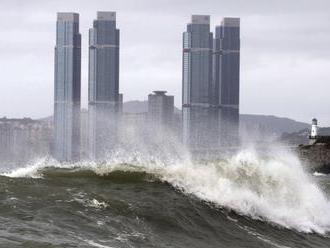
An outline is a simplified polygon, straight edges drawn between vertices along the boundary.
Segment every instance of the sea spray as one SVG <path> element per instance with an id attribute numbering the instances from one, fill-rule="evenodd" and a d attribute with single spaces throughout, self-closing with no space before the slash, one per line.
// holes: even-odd
<path id="1" fill-rule="evenodd" d="M 311 232 L 324 233 L 330 231 L 330 203 L 324 194 L 310 175 L 306 173 L 298 158 L 289 152 L 281 149 L 271 149 L 267 152 L 260 153 L 251 148 L 239 152 L 235 155 L 227 159 L 215 161 L 203 162 L 193 161 L 188 158 L 164 156 L 160 159 L 157 154 L 149 155 L 133 152 L 128 155 L 123 151 L 116 152 L 106 161 L 98 163 L 88 161 L 71 164 L 59 164 L 52 160 L 41 160 L 35 164 L 24 168 L 20 168 L 2 175 L 13 177 L 41 177 L 47 174 L 47 168 L 59 168 L 70 169 L 64 173 L 75 173 L 79 171 L 90 171 L 102 177 L 116 171 L 131 172 L 141 172 L 149 174 L 158 179 L 169 183 L 174 187 L 187 194 L 193 195 L 199 199 L 213 203 L 217 206 L 233 210 L 240 214 L 267 221 L 287 228 L 291 228 L 304 232 Z"/>
<path id="2" fill-rule="evenodd" d="M 255 151 L 242 151 L 226 161 L 203 164 L 172 166 L 168 168 L 163 176 L 164 180 L 181 189 L 185 192 L 196 196 L 203 200 L 211 202 L 221 207 L 232 209 L 241 214 L 247 215 L 253 218 L 262 219 L 269 221 L 288 228 L 293 228 L 299 231 L 324 233 L 330 230 L 330 213 L 329 215 L 330 204 L 323 193 L 309 175 L 305 173 L 298 159 L 290 153 L 278 152 L 267 158 L 260 158 Z"/>

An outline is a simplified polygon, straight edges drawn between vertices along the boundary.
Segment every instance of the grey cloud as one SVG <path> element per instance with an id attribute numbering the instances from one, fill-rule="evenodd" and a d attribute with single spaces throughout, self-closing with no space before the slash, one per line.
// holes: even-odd
<path id="1" fill-rule="evenodd" d="M 80 1 L 76 0 L 31 0 L 27 1 L 17 0 L 0 0 L 0 65 L 2 76 L 0 87 L 0 115 L 42 117 L 53 113 L 53 52 L 54 48 L 56 11 L 75 11 L 80 13 L 81 31 L 83 38 L 83 106 L 87 101 L 87 81 L 88 29 L 91 25 L 97 10 L 115 10 L 118 14 L 118 25 L 121 30 L 121 88 L 125 100 L 146 98 L 148 93 L 156 89 L 166 89 L 176 97 L 176 105 L 181 106 L 181 36 L 192 13 L 211 14 L 212 26 L 219 24 L 223 16 L 241 16 L 242 61 L 241 66 L 241 104 L 243 113 L 274 114 L 307 121 L 314 116 L 318 116 L 321 122 L 330 125 L 329 105 L 330 100 L 325 92 L 329 92 L 330 73 L 328 73 L 330 66 L 330 0 L 237 0 L 232 1 L 210 0 L 111 0 Z"/>

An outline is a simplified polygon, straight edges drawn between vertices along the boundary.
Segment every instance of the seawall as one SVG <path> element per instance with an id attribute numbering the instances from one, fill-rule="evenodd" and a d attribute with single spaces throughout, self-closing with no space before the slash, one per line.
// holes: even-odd
<path id="1" fill-rule="evenodd" d="M 330 173 L 330 144 L 322 143 L 315 143 L 317 144 L 309 145 L 300 145 L 297 149 L 298 156 L 299 156 L 303 163 L 304 162 L 309 167 L 311 171 L 316 172 L 326 173 L 326 174 Z"/>

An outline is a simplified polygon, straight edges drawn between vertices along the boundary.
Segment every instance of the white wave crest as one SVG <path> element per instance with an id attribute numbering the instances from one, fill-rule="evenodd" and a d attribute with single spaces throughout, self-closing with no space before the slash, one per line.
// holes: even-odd
<path id="1" fill-rule="evenodd" d="M 15 178 L 25 178 L 23 177 L 32 178 L 42 178 L 42 169 L 48 167 L 60 167 L 65 168 L 63 167 L 68 167 L 68 165 L 62 165 L 56 161 L 52 159 L 48 158 L 40 158 L 32 162 L 28 163 L 25 167 L 17 168 L 11 171 L 1 173 L 2 176 L 10 177 Z"/>
<path id="2" fill-rule="evenodd" d="M 330 204 L 326 197 L 309 175 L 303 169 L 298 159 L 291 154 L 282 152 L 275 154 L 273 158 L 261 159 L 254 151 L 243 151 L 227 161 L 218 163 L 209 163 L 206 165 L 196 165 L 174 166 L 168 168 L 163 176 L 164 180 L 181 189 L 185 192 L 196 196 L 204 200 L 235 210 L 239 213 L 250 216 L 254 218 L 267 220 L 288 228 L 293 228 L 299 231 L 324 233 L 330 230 Z"/>
<path id="3" fill-rule="evenodd" d="M 318 172 L 314 172 L 313 175 L 317 177 L 326 177 L 329 175 L 322 173 Z"/>
<path id="4" fill-rule="evenodd" d="M 83 162 L 74 164 L 60 165 L 51 161 L 44 164 L 40 163 L 25 168 L 21 168 L 3 175 L 14 177 L 33 177 L 42 176 L 41 170 L 45 167 L 78 168 L 91 170 L 101 176 L 105 175 L 117 170 L 126 171 L 143 171 L 151 174 L 181 190 L 185 193 L 193 195 L 203 200 L 211 202 L 220 207 L 225 207 L 234 210 L 240 214 L 246 215 L 256 219 L 262 219 L 287 228 L 292 228 L 304 232 L 315 232 L 323 234 L 330 231 L 330 203 L 325 194 L 318 186 L 311 175 L 305 172 L 298 158 L 294 155 L 286 151 L 277 150 L 262 156 L 252 149 L 240 152 L 227 160 L 201 163 L 193 162 L 188 158 L 184 159 L 162 160 L 154 156 L 145 156 L 138 153 L 128 156 L 121 152 L 114 155 L 108 161 L 103 163 Z"/>

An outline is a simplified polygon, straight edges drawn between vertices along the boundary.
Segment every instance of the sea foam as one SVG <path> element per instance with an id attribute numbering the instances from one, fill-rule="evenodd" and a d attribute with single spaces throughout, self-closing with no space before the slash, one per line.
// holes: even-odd
<path id="1" fill-rule="evenodd" d="M 256 152 L 248 150 L 240 152 L 229 160 L 222 162 L 216 162 L 205 164 L 181 165 L 169 167 L 163 176 L 163 179 L 187 193 L 192 194 L 206 201 L 212 202 L 220 206 L 232 209 L 241 214 L 249 216 L 253 218 L 266 220 L 288 228 L 293 228 L 299 231 L 324 233 L 330 231 L 330 203 L 323 192 L 308 174 L 304 170 L 301 164 L 297 158 L 291 154 L 283 151 L 275 153 L 271 157 L 263 158 L 259 157 Z"/>
<path id="2" fill-rule="evenodd" d="M 44 167 L 54 167 L 84 170 L 90 170 L 101 176 L 106 175 L 114 171 L 145 172 L 151 174 L 160 180 L 168 182 L 176 188 L 187 194 L 193 195 L 202 200 L 210 202 L 220 207 L 231 209 L 240 214 L 267 221 L 287 228 L 291 228 L 303 232 L 316 232 L 322 234 L 330 231 L 330 203 L 325 194 L 318 186 L 313 177 L 306 172 L 298 158 L 289 152 L 281 150 L 272 150 L 266 154 L 261 154 L 252 149 L 248 149 L 239 152 L 230 158 L 220 161 L 200 162 L 192 161 L 189 157 L 164 160 L 154 156 L 136 153 L 131 153 L 128 157 L 123 151 L 116 153 L 105 162 L 101 163 L 89 162 L 84 162 L 62 165 L 51 160 L 41 160 L 33 165 L 17 169 L 2 175 L 13 177 L 42 177 Z"/>

